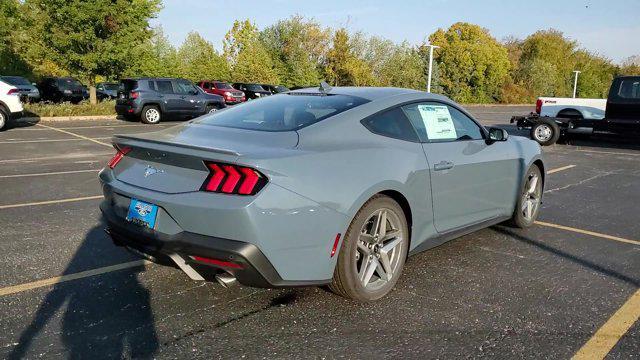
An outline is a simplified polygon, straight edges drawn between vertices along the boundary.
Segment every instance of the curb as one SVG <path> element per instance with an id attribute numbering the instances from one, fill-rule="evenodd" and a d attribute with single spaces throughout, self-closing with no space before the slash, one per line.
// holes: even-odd
<path id="1" fill-rule="evenodd" d="M 32 121 L 36 122 L 40 121 L 45 122 L 70 121 L 93 120 L 117 120 L 117 115 L 95 115 L 91 116 L 67 116 L 45 117 L 24 117 L 19 120 L 24 121 Z"/>

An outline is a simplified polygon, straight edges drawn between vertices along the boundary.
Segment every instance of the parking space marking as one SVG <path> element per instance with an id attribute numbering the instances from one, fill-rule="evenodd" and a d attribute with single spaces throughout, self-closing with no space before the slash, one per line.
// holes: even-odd
<path id="1" fill-rule="evenodd" d="M 604 154 L 619 155 L 636 156 L 640 156 L 640 153 L 617 152 L 606 151 L 602 151 L 585 149 L 584 149 L 576 149 L 575 151 L 579 152 L 592 153 Z"/>
<path id="2" fill-rule="evenodd" d="M 91 153 L 87 154 L 65 155 L 67 154 L 53 156 L 41 157 L 30 158 L 18 159 L 10 159 L 0 160 L 0 164 L 8 164 L 24 162 L 33 162 L 45 160 L 75 159 L 91 157 L 113 156 L 113 153 Z"/>
<path id="3" fill-rule="evenodd" d="M 576 167 L 576 165 L 568 165 L 566 166 L 565 166 L 549 170 L 548 172 L 547 170 L 547 174 L 551 174 L 562 171 L 570 169 Z"/>
<path id="4" fill-rule="evenodd" d="M 611 350 L 640 317 L 640 290 L 637 290 L 608 320 L 605 324 L 600 327 L 597 331 L 582 347 L 572 358 L 578 360 L 589 359 L 604 359 Z"/>
<path id="5" fill-rule="evenodd" d="M 76 202 L 81 201 L 98 199 L 103 198 L 103 195 L 95 195 L 97 196 L 92 196 L 72 198 L 46 201 L 26 203 L 12 204 L 4 205 L 0 205 L 0 210 L 5 209 L 25 207 L 43 205 L 57 204 L 61 203 Z"/>
<path id="6" fill-rule="evenodd" d="M 53 127 L 56 129 L 70 130 L 81 129 L 107 129 L 111 128 L 132 127 L 147 127 L 150 125 L 144 124 L 117 124 L 113 125 L 101 125 L 79 126 L 57 127 Z M 21 130 L 26 131 L 45 131 L 51 129 L 39 128 L 16 128 L 11 131 Z M 157 124 L 152 127 L 165 127 L 174 125 L 176 124 Z"/>
<path id="7" fill-rule="evenodd" d="M 640 241 L 632 240 L 624 238 L 586 230 L 556 224 L 539 221 L 535 221 L 535 224 L 542 226 L 554 228 L 569 231 L 602 238 L 619 242 L 631 244 L 640 246 Z"/>
<path id="8" fill-rule="evenodd" d="M 136 260 L 128 262 L 89 270 L 76 273 L 59 276 L 27 283 L 0 288 L 0 296 L 18 293 L 38 288 L 70 281 L 89 277 L 140 266 L 146 266 L 151 263 L 146 260 Z"/>
<path id="9" fill-rule="evenodd" d="M 102 142 L 88 137 L 81 135 L 65 130 L 45 125 L 39 124 L 36 125 L 39 126 L 57 131 L 70 135 L 83 139 L 99 144 L 105 146 L 112 147 L 112 145 L 108 143 Z"/>
<path id="10" fill-rule="evenodd" d="M 56 142 L 77 141 L 81 141 L 86 139 L 80 138 L 70 138 L 68 139 L 51 139 L 29 140 L 20 140 L 4 141 L 0 141 L 0 144 L 10 144 L 31 143 L 37 143 Z M 94 138 L 91 139 L 95 140 L 104 140 L 112 138 L 110 137 L 98 137 Z"/>
<path id="11" fill-rule="evenodd" d="M 80 170 L 64 171 L 52 172 L 36 173 L 24 174 L 4 175 L 0 175 L 0 178 L 9 178 L 32 177 L 39 176 L 56 175 L 71 174 L 75 173 L 96 172 L 101 171 L 98 169 L 90 169 L 86 170 Z"/>

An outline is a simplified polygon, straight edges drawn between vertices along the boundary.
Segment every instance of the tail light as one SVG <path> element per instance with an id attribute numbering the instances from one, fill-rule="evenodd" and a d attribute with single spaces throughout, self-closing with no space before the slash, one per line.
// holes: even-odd
<path id="1" fill-rule="evenodd" d="M 7 93 L 7 95 L 19 95 L 19 90 L 16 88 L 11 88 Z"/>
<path id="2" fill-rule="evenodd" d="M 137 99 L 139 96 L 139 92 L 135 91 L 131 91 L 130 94 L 130 98 L 133 99 Z"/>
<path id="3" fill-rule="evenodd" d="M 535 110 L 537 114 L 540 114 L 541 112 L 542 103 L 543 103 L 542 99 L 537 99 L 536 103 L 536 107 Z"/>
<path id="4" fill-rule="evenodd" d="M 114 156 L 108 163 L 109 168 L 114 169 L 116 166 L 122 159 L 125 155 L 131 151 L 131 147 L 126 147 L 120 148 L 116 147 L 117 152 Z"/>
<path id="5" fill-rule="evenodd" d="M 264 187 L 268 181 L 266 177 L 256 170 L 251 168 L 236 165 L 210 162 L 204 162 L 210 173 L 201 188 L 202 191 L 241 195 L 254 195 Z"/>

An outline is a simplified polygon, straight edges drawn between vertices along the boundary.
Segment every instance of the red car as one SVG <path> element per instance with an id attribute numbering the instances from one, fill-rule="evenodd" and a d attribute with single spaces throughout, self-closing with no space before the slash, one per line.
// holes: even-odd
<path id="1" fill-rule="evenodd" d="M 245 93 L 234 88 L 229 84 L 225 82 L 217 81 L 200 81 L 197 85 L 201 88 L 207 93 L 219 95 L 223 97 L 226 104 L 235 104 L 240 103 L 246 101 Z"/>

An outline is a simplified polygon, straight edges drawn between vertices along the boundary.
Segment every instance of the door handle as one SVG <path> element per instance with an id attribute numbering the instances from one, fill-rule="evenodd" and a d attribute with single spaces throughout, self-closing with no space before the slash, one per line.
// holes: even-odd
<path id="1" fill-rule="evenodd" d="M 434 170 L 437 171 L 447 170 L 452 168 L 454 167 L 454 163 L 449 161 L 442 161 L 434 165 Z"/>

